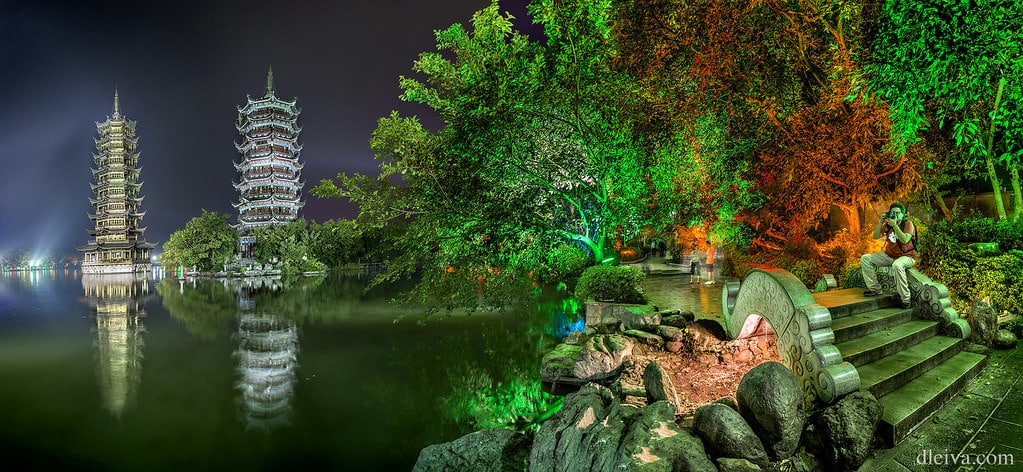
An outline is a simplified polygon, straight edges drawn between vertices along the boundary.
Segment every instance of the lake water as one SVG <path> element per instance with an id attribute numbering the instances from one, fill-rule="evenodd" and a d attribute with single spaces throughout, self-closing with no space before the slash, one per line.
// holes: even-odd
<path id="1" fill-rule="evenodd" d="M 39 271 L 28 273 L 0 273 L 0 446 L 5 464 L 24 463 L 41 470 L 275 470 L 307 466 L 320 470 L 410 470 L 424 445 L 448 441 L 475 429 L 478 418 L 513 421 L 531 407 L 542 409 L 549 398 L 537 394 L 539 358 L 550 341 L 548 325 L 558 310 L 543 310 L 527 314 L 481 314 L 432 318 L 425 323 L 420 315 L 398 319 L 399 312 L 387 302 L 397 288 L 384 288 L 363 294 L 366 279 L 351 274 L 299 280 L 284 287 L 235 284 L 217 281 L 85 276 L 75 272 Z"/>

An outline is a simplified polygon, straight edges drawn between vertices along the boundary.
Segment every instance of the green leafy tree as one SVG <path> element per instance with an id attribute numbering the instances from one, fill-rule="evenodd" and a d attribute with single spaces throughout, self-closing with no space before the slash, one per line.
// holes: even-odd
<path id="1" fill-rule="evenodd" d="M 229 214 L 220 215 L 203 209 L 201 215 L 190 220 L 183 229 L 173 232 L 167 242 L 163 244 L 163 251 L 159 257 L 160 264 L 166 266 L 177 266 L 194 267 L 198 270 L 204 272 L 220 270 L 229 261 L 238 243 L 238 236 L 228 223 Z"/>
<path id="2" fill-rule="evenodd" d="M 330 220 L 320 224 L 311 224 L 309 228 L 310 249 L 313 256 L 328 267 L 340 267 L 347 263 L 356 262 L 364 250 L 362 242 L 362 232 L 354 220 Z"/>
<path id="3" fill-rule="evenodd" d="M 547 248 L 556 240 L 578 245 L 597 263 L 614 257 L 612 239 L 627 239 L 669 212 L 650 209 L 659 203 L 651 196 L 660 187 L 677 183 L 654 174 L 665 169 L 681 170 L 693 166 L 689 153 L 665 151 L 664 138 L 649 139 L 639 131 L 649 105 L 629 75 L 613 68 L 616 53 L 614 27 L 609 22 L 612 2 L 567 2 L 539 1 L 529 7 L 536 21 L 544 25 L 546 44 L 535 43 L 513 29 L 510 17 L 500 15 L 496 2 L 474 15 L 472 33 L 458 24 L 437 33 L 438 53 L 423 53 L 413 66 L 425 79 L 401 78 L 402 99 L 431 107 L 446 124 L 437 133 L 425 129 L 418 120 L 393 114 L 380 120 L 370 142 L 381 164 L 378 177 L 338 175 L 338 182 L 324 181 L 314 190 L 315 195 L 346 197 L 360 206 L 360 222 L 372 227 L 390 224 L 401 229 L 392 234 L 399 255 L 391 260 L 387 279 L 409 276 L 424 267 L 419 302 L 441 299 L 444 306 L 504 305 L 515 281 L 530 270 L 517 262 L 537 244 Z M 675 213 L 688 211 L 686 206 L 678 206 Z"/>
<path id="4" fill-rule="evenodd" d="M 253 247 L 253 255 L 263 263 L 271 262 L 280 265 L 282 274 L 286 276 L 293 276 L 303 272 L 313 272 L 325 269 L 324 264 L 316 258 L 311 247 L 311 233 L 304 218 L 285 225 L 256 228 L 253 232 L 256 241 Z"/>
<path id="5" fill-rule="evenodd" d="M 900 153 L 921 139 L 920 131 L 932 125 L 930 117 L 938 121 L 938 126 L 951 125 L 956 143 L 966 151 L 964 156 L 971 163 L 982 161 L 993 191 L 999 219 L 1007 219 L 997 167 L 1001 165 L 1008 170 L 1014 194 L 1014 217 L 1018 218 L 1023 210 L 1023 197 L 1020 190 L 1019 169 L 1023 146 L 1023 115 L 1019 104 L 1023 98 L 1023 37 L 1019 25 L 1023 23 L 1023 10 L 1014 0 L 980 0 L 968 2 L 949 0 L 887 0 L 884 5 L 873 46 L 873 60 L 867 71 L 864 96 L 869 98 L 871 93 L 889 103 L 892 110 L 893 146 Z"/>

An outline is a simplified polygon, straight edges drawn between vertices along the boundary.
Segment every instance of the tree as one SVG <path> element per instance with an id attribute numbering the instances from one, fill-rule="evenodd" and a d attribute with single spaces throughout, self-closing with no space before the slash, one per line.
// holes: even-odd
<path id="1" fill-rule="evenodd" d="M 330 220 L 320 224 L 310 224 L 309 231 L 310 249 L 313 256 L 328 267 L 340 267 L 347 263 L 355 262 L 363 252 L 362 233 L 354 220 L 340 219 L 342 220 Z"/>
<path id="2" fill-rule="evenodd" d="M 669 140 L 639 132 L 647 103 L 629 75 L 614 69 L 614 28 L 609 22 L 612 2 L 557 2 L 544 0 L 529 6 L 535 20 L 545 26 L 545 46 L 512 30 L 511 18 L 500 14 L 496 3 L 474 14 L 471 34 L 458 24 L 437 33 L 438 48 L 451 54 L 423 53 L 413 66 L 426 80 L 402 77 L 403 100 L 424 104 L 436 111 L 445 124 L 437 133 L 425 129 L 418 120 L 393 114 L 380 120 L 370 142 L 376 158 L 382 161 L 378 177 L 338 175 L 338 182 L 324 181 L 313 191 L 318 196 L 344 196 L 360 206 L 360 222 L 374 227 L 390 223 L 401 228 L 393 239 L 401 254 L 390 261 L 389 279 L 407 276 L 424 267 L 421 290 L 435 300 L 440 286 L 448 289 L 446 305 L 503 304 L 512 280 L 532 270 L 518 263 L 524 260 L 540 261 L 544 258 L 521 256 L 565 241 L 585 249 L 595 263 L 613 258 L 612 239 L 629 238 L 652 219 L 668 213 L 649 209 L 657 186 L 675 185 L 675 181 L 658 177 L 655 172 L 679 172 L 695 166 L 687 152 L 655 152 Z M 458 290 L 456 281 L 473 281 L 468 290 Z M 682 205 L 674 210 L 683 214 L 689 209 Z M 484 287 L 504 288 L 490 294 Z"/>
<path id="3" fill-rule="evenodd" d="M 998 163 L 1009 171 L 1014 197 L 1014 219 L 1023 212 L 1023 196 L 1020 191 L 1019 164 L 1023 150 L 1020 129 L 1023 124 L 1023 114 L 1019 105 L 1023 94 L 1023 36 L 1018 25 L 1023 24 L 1023 10 L 1015 0 L 980 0 L 968 2 L 948 0 L 887 0 L 884 5 L 873 48 L 873 61 L 868 67 L 862 94 L 865 100 L 875 97 L 888 101 L 892 110 L 893 148 L 900 153 L 921 139 L 918 133 L 931 125 L 928 114 L 933 113 L 939 127 L 949 122 L 953 128 L 956 143 L 967 151 L 965 155 L 971 164 L 982 159 L 994 195 L 996 210 L 1000 219 L 1007 218 L 997 171 Z"/>
<path id="4" fill-rule="evenodd" d="M 238 243 L 238 236 L 228 223 L 229 214 L 220 215 L 203 209 L 201 215 L 190 220 L 183 229 L 173 232 L 163 247 L 163 251 L 159 257 L 159 262 L 165 266 L 176 266 L 195 267 L 198 271 L 205 272 L 220 270 L 230 259 Z"/>
<path id="5" fill-rule="evenodd" d="M 324 264 L 316 258 L 312 249 L 311 233 L 304 218 L 284 225 L 256 228 L 252 233 L 255 239 L 255 243 L 252 249 L 254 257 L 263 262 L 272 262 L 280 264 L 282 275 L 293 276 L 303 272 L 314 272 L 324 270 Z"/>
<path id="6" fill-rule="evenodd" d="M 627 69 L 645 76 L 649 96 L 666 97 L 658 109 L 675 111 L 662 117 L 684 131 L 707 182 L 699 192 L 708 237 L 724 242 L 739 240 L 745 233 L 742 221 L 758 231 L 752 243 L 762 248 L 779 249 L 787 242 L 803 238 L 809 230 L 827 217 L 832 206 L 842 209 L 853 233 L 860 234 L 861 209 L 873 201 L 913 189 L 917 181 L 914 156 L 899 156 L 885 151 L 889 130 L 886 108 L 873 103 L 859 104 L 845 100 L 862 63 L 865 24 L 871 14 L 861 2 L 792 0 L 746 1 L 707 0 L 691 2 L 663 0 L 626 1 L 620 11 Z"/>

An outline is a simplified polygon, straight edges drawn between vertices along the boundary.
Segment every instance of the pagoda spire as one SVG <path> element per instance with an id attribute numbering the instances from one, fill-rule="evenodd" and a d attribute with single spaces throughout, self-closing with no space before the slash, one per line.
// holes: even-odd
<path id="1" fill-rule="evenodd" d="M 116 118 L 115 119 L 120 117 L 119 106 L 119 98 L 117 89 L 115 88 L 114 100 L 113 109 L 113 118 Z"/>
<path id="2" fill-rule="evenodd" d="M 273 78 L 272 66 L 270 66 L 267 77 L 267 96 L 274 96 Z"/>

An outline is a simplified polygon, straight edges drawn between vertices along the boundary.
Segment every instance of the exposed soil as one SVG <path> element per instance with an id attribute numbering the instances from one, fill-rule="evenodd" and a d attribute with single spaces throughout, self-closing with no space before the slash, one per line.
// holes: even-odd
<path id="1" fill-rule="evenodd" d="M 670 376 L 679 398 L 679 411 L 682 417 L 682 424 L 689 423 L 695 410 L 699 407 L 725 397 L 730 397 L 734 400 L 736 390 L 744 374 L 757 365 L 767 361 L 780 361 L 772 335 L 768 340 L 761 339 L 761 344 L 771 343 L 769 349 L 757 350 L 757 354 L 748 356 L 732 355 L 720 355 L 712 352 L 692 353 L 672 353 L 655 347 L 636 343 L 632 355 L 626 360 L 620 380 L 624 387 L 637 392 L 643 390 L 643 372 L 649 361 L 656 361 Z M 625 403 L 641 406 L 647 404 L 644 396 L 626 396 Z"/>

